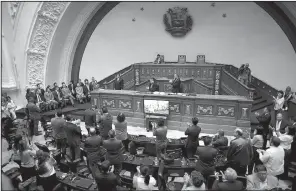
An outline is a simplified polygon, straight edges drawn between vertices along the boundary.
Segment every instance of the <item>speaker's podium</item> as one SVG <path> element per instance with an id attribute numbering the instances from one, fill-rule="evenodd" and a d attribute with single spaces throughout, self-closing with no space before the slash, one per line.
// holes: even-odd
<path id="1" fill-rule="evenodd" d="M 169 114 L 169 101 L 161 100 L 144 100 L 144 104 L 145 120 L 145 126 L 147 131 L 151 131 L 155 128 L 156 128 L 159 121 L 164 121 L 164 125 L 167 126 L 167 118 Z"/>

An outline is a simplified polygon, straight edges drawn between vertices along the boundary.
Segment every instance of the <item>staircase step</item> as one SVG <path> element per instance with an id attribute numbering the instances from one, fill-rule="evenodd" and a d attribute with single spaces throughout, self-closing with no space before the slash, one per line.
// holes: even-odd
<path id="1" fill-rule="evenodd" d="M 263 99 L 259 99 L 255 100 L 254 101 L 252 104 L 253 107 L 257 105 L 261 104 L 265 102 L 267 102 L 267 100 L 262 98 Z"/>
<path id="2" fill-rule="evenodd" d="M 273 102 L 269 101 L 265 101 L 267 102 L 263 102 L 259 104 L 252 106 L 251 112 L 255 112 L 265 107 L 272 106 L 273 104 Z"/>
<path id="3" fill-rule="evenodd" d="M 254 96 L 253 100 L 256 101 L 254 100 L 262 99 L 262 96 L 260 95 L 254 95 Z"/>

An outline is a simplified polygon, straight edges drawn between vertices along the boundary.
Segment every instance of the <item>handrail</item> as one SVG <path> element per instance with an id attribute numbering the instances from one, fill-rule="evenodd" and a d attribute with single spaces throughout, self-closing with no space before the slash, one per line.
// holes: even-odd
<path id="1" fill-rule="evenodd" d="M 196 83 L 197 83 L 202 86 L 211 90 L 214 88 L 211 86 L 209 86 L 201 82 L 194 79 L 192 80 Z"/>
<path id="2" fill-rule="evenodd" d="M 103 86 L 104 86 L 104 82 L 108 81 L 112 81 L 110 80 L 115 79 L 116 74 L 124 72 L 132 68 L 133 68 L 133 64 L 130 65 L 124 68 L 118 72 L 114 73 L 111 75 L 105 78 L 104 79 L 99 81 L 98 83 L 100 87 Z"/>
<path id="3" fill-rule="evenodd" d="M 109 84 L 114 83 L 115 79 L 115 76 L 113 79 L 108 82 L 103 83 L 103 85 L 111 85 Z M 130 69 L 121 74 L 121 76 L 123 76 L 127 73 L 133 70 L 135 68 L 131 67 Z"/>
<path id="4" fill-rule="evenodd" d="M 248 89 L 250 91 L 254 90 L 255 92 L 255 89 L 253 88 L 251 88 L 247 86 L 240 81 L 228 72 L 223 68 L 222 71 L 223 69 L 223 73 L 224 72 L 228 75 L 234 80 L 235 80 L 239 83 L 246 89 Z"/>

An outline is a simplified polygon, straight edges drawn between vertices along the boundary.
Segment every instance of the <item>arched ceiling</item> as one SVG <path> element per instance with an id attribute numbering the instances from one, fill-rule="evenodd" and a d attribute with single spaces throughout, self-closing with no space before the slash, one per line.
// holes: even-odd
<path id="1" fill-rule="evenodd" d="M 291 43 L 296 54 L 296 2 L 254 2 L 259 6 L 267 12 L 276 22 L 281 28 L 284 32 Z M 83 32 L 82 36 L 79 40 L 79 42 L 76 50 L 75 50 L 72 68 L 71 75 L 71 80 L 78 81 L 81 63 L 84 51 L 89 40 L 96 27 L 99 23 L 109 11 L 113 9 L 116 5 L 121 2 L 106 2 L 102 8 L 97 12 L 87 25 L 87 26 Z"/>

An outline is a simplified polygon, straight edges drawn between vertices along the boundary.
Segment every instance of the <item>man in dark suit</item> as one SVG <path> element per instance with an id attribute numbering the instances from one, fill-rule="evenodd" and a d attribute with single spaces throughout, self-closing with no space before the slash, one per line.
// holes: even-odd
<path id="1" fill-rule="evenodd" d="M 31 135 L 39 136 L 38 131 L 38 125 L 41 118 L 40 114 L 41 110 L 35 105 L 35 99 L 33 97 L 29 97 L 29 101 L 26 107 L 28 112 L 29 112 L 30 120 L 31 118 L 33 125 L 34 123 L 33 132 L 31 132 Z"/>
<path id="2" fill-rule="evenodd" d="M 80 157 L 80 153 L 81 135 L 81 131 L 80 127 L 72 123 L 71 122 L 71 116 L 69 115 L 66 116 L 66 121 L 65 128 L 64 128 L 67 140 L 68 145 L 70 148 L 71 158 L 73 161 L 79 158 Z"/>
<path id="3" fill-rule="evenodd" d="M 73 80 L 71 80 L 68 86 L 69 89 L 74 97 L 76 97 L 76 91 L 75 93 L 76 84 L 75 86 Z"/>
<path id="4" fill-rule="evenodd" d="M 151 78 L 149 84 L 148 90 L 151 92 L 158 92 L 159 90 L 159 85 L 156 83 L 154 78 Z"/>
<path id="5" fill-rule="evenodd" d="M 44 97 L 44 92 L 43 95 L 41 89 L 36 89 L 36 105 L 42 110 L 40 111 L 44 111 L 46 106 L 46 101 Z"/>
<path id="6" fill-rule="evenodd" d="M 269 125 L 270 125 L 271 118 L 270 109 L 266 107 L 265 107 L 262 114 L 260 115 L 256 112 L 255 114 L 260 125 L 262 126 L 263 130 L 263 141 L 264 139 L 263 145 L 263 149 L 266 149 L 267 140 L 268 136 L 270 133 Z"/>
<path id="7" fill-rule="evenodd" d="M 59 103 L 57 104 L 61 107 L 63 107 L 63 96 L 61 95 L 60 88 L 57 86 L 54 87 L 55 91 L 52 92 L 54 97 L 54 100 Z"/>
<path id="8" fill-rule="evenodd" d="M 245 139 L 243 136 L 243 132 L 241 129 L 237 128 L 234 133 L 235 139 L 231 141 L 230 146 L 228 150 L 227 157 L 228 165 L 236 171 L 239 176 L 245 176 L 247 167 L 250 163 L 252 158 L 253 158 L 253 152 L 252 147 L 249 140 Z"/>
<path id="9" fill-rule="evenodd" d="M 102 110 L 103 115 L 101 117 L 99 121 L 99 127 L 100 125 L 99 129 L 100 135 L 101 136 L 103 140 L 105 140 L 109 138 L 108 132 L 112 129 L 113 117 L 112 115 L 108 113 L 108 109 L 105 107 L 103 107 Z"/>
<path id="10" fill-rule="evenodd" d="M 216 157 L 218 153 L 218 150 L 212 147 L 212 138 L 210 137 L 204 137 L 203 139 L 204 143 L 204 146 L 201 146 L 197 147 L 196 154 L 197 155 L 199 156 L 199 159 L 196 165 L 195 169 L 198 171 L 203 175 L 206 180 L 208 179 L 209 175 L 213 175 L 215 171 L 215 167 L 214 160 Z"/>
<path id="11" fill-rule="evenodd" d="M 96 127 L 96 113 L 95 108 L 90 108 L 86 110 L 85 109 L 84 116 L 85 125 L 87 129 L 88 130 L 92 127 Z"/>
<path id="12" fill-rule="evenodd" d="M 92 91 L 93 91 L 96 84 L 95 82 L 95 78 L 93 77 L 92 76 L 92 80 L 89 85 L 89 90 Z"/>
<path id="13" fill-rule="evenodd" d="M 114 165 L 114 174 L 118 176 L 121 171 L 122 167 L 122 162 L 123 158 L 122 154 L 123 154 L 124 147 L 122 143 L 122 141 L 116 139 L 115 136 L 115 131 L 112 129 L 111 129 L 108 134 L 109 134 L 109 139 L 103 141 L 103 146 L 107 151 L 106 156 L 106 160 L 110 161 L 110 165 Z"/>
<path id="14" fill-rule="evenodd" d="M 43 97 L 45 92 L 45 91 L 42 87 L 41 89 L 41 84 L 39 83 L 35 86 L 37 86 L 37 90 L 41 90 L 40 91 L 42 95 Z"/>
<path id="15" fill-rule="evenodd" d="M 122 78 L 121 79 L 120 74 L 117 74 L 116 77 L 114 84 L 114 89 L 117 90 L 122 90 L 124 87 L 124 82 Z"/>
<path id="16" fill-rule="evenodd" d="M 282 134 L 285 134 L 285 128 L 290 125 L 287 121 L 283 120 L 283 116 L 282 113 L 278 113 L 276 117 L 276 120 L 274 129 L 277 133 L 278 131 Z"/>
<path id="17" fill-rule="evenodd" d="M 95 179 L 97 184 L 98 190 L 103 191 L 117 191 L 116 186 L 120 184 L 120 182 L 119 180 L 114 173 L 110 172 L 111 170 L 111 163 L 107 160 L 103 162 L 100 167 L 102 171 L 98 170 L 95 173 L 94 179 Z"/>
<path id="18" fill-rule="evenodd" d="M 88 167 L 93 174 L 95 172 L 97 167 L 97 163 L 104 160 L 104 158 L 101 147 L 103 142 L 102 143 L 102 138 L 98 135 L 96 135 L 96 131 L 95 128 L 90 128 L 89 132 L 90 136 L 91 137 L 86 138 L 84 146 L 85 151 L 86 151 Z"/>
<path id="19" fill-rule="evenodd" d="M 212 144 L 215 148 L 219 149 L 222 148 L 220 149 L 227 147 L 228 145 L 228 141 L 227 137 L 224 136 L 224 132 L 223 130 L 219 130 L 218 132 L 218 136 L 215 138 L 214 139 Z"/>
<path id="20" fill-rule="evenodd" d="M 180 92 L 181 88 L 181 81 L 178 75 L 176 74 L 174 74 L 174 79 L 171 81 L 172 85 L 172 93 L 181 93 L 181 90 Z"/>
<path id="21" fill-rule="evenodd" d="M 187 158 L 193 158 L 193 157 L 195 154 L 196 150 L 199 145 L 199 135 L 201 131 L 201 128 L 198 126 L 197 125 L 199 121 L 197 117 L 193 117 L 192 120 L 192 125 L 189 125 L 189 126 L 185 132 L 185 135 L 187 135 L 187 141 L 185 146 L 187 155 Z"/>
<path id="22" fill-rule="evenodd" d="M 83 86 L 83 92 L 86 97 L 87 102 L 91 101 L 90 100 L 90 85 L 88 79 L 84 79 L 86 80 L 83 82 L 85 82 Z"/>
<path id="23" fill-rule="evenodd" d="M 55 139 L 56 145 L 58 150 L 61 150 L 61 153 L 64 154 L 66 153 L 66 137 L 65 130 L 64 130 L 66 122 L 63 117 L 61 110 L 60 110 L 56 113 L 56 117 L 51 119 L 51 124 L 53 132 L 53 138 Z"/>

